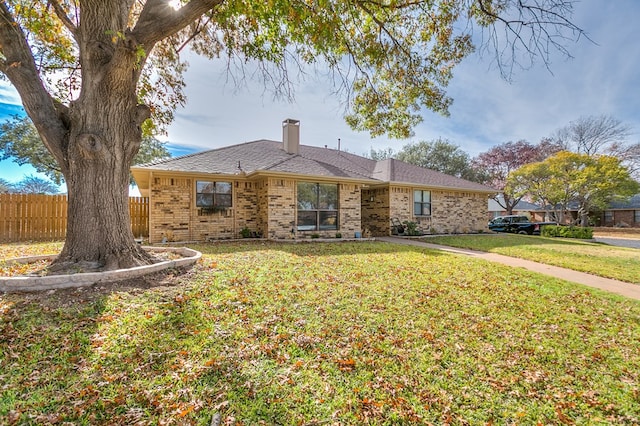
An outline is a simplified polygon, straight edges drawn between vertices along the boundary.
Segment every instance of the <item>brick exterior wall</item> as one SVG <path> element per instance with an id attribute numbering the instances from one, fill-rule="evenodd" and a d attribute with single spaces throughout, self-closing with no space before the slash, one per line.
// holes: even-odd
<path id="1" fill-rule="evenodd" d="M 154 243 L 162 242 L 165 237 L 167 241 L 184 241 L 191 240 L 190 228 L 191 220 L 191 208 L 194 180 L 187 178 L 155 177 L 151 180 L 149 215 L 149 242 Z"/>
<path id="2" fill-rule="evenodd" d="M 431 190 L 431 217 L 413 216 L 413 188 L 397 186 L 390 186 L 363 190 L 362 214 L 363 218 L 363 227 L 369 230 L 372 236 L 386 236 L 391 234 L 391 218 L 397 218 L 400 222 L 409 221 L 417 222 L 419 231 L 426 233 L 468 233 L 486 229 L 487 215 L 487 195 L 480 193 Z"/>
<path id="3" fill-rule="evenodd" d="M 149 243 L 159 243 L 165 239 L 170 242 L 175 241 L 205 241 L 215 239 L 223 239 L 238 238 L 241 231 L 245 226 L 253 232 L 260 232 L 260 216 L 256 213 L 258 185 L 254 182 L 232 180 L 232 207 L 221 211 L 208 211 L 195 207 L 195 181 L 200 180 L 211 180 L 211 176 L 199 179 L 183 178 L 173 178 L 166 176 L 159 176 L 153 178 L 150 190 L 149 224 Z"/>
<path id="4" fill-rule="evenodd" d="M 268 179 L 263 179 L 255 182 L 256 190 L 256 203 L 254 207 L 256 214 L 256 224 L 257 228 L 256 231 L 260 233 L 263 237 L 268 235 L 268 210 L 262 206 L 268 206 Z"/>
<path id="5" fill-rule="evenodd" d="M 390 200 L 388 187 L 371 189 L 362 189 L 362 224 L 363 232 L 372 236 L 386 236 L 390 234 Z"/>
<path id="6" fill-rule="evenodd" d="M 292 231 L 295 227 L 296 215 L 296 181 L 291 179 L 269 178 L 267 184 L 267 194 L 266 201 L 268 206 L 267 215 L 267 227 L 265 236 L 272 239 L 292 239 Z M 263 200 L 259 205 L 265 205 Z"/>
<path id="7" fill-rule="evenodd" d="M 482 193 L 443 191 L 432 191 L 432 222 L 431 224 L 433 233 L 466 233 L 478 231 L 486 231 L 487 225 L 486 217 L 487 213 L 487 195 Z"/>
<path id="8" fill-rule="evenodd" d="M 308 238 L 314 233 L 331 239 L 339 232 L 345 237 L 352 237 L 359 231 L 364 236 L 385 236 L 391 233 L 390 218 L 396 218 L 401 221 L 413 221 L 418 223 L 418 229 L 427 233 L 464 233 L 486 229 L 487 199 L 485 194 L 450 191 L 431 191 L 432 217 L 413 217 L 413 187 L 393 186 L 362 189 L 359 184 L 343 183 L 338 184 L 339 202 L 339 230 L 292 232 L 296 227 L 297 180 L 271 177 L 253 181 L 242 179 L 225 180 L 232 182 L 232 207 L 221 211 L 208 212 L 195 206 L 195 184 L 197 180 L 213 180 L 209 175 L 198 178 L 174 178 L 169 175 L 158 175 L 153 177 L 150 190 L 150 217 L 149 242 L 156 243 L 163 241 L 202 241 L 220 239 L 240 238 L 241 229 L 246 228 L 253 233 L 271 239 Z"/>
<path id="9" fill-rule="evenodd" d="M 600 215 L 600 223 L 596 226 L 603 226 L 608 227 L 619 226 L 623 224 L 630 227 L 640 227 L 640 222 L 635 222 L 635 210 L 610 210 L 612 216 L 606 216 L 604 212 Z"/>
<path id="10" fill-rule="evenodd" d="M 361 186 L 357 184 L 348 184 L 344 183 L 339 185 L 339 230 L 336 232 L 340 232 L 344 237 L 353 237 L 356 232 L 362 232 L 361 197 Z"/>
<path id="11" fill-rule="evenodd" d="M 258 198 L 258 191 L 259 183 L 250 181 L 235 181 L 233 192 L 234 197 L 235 229 L 238 234 L 245 227 L 253 233 L 260 234 L 264 233 L 264 224 L 261 220 Z M 237 235 L 233 237 L 238 238 Z"/>

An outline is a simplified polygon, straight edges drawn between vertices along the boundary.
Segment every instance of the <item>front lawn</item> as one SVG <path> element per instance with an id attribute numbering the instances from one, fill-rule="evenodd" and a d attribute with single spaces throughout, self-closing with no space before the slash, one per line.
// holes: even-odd
<path id="1" fill-rule="evenodd" d="M 158 276 L 155 288 L 144 285 L 126 291 L 108 286 L 41 294 L 0 296 L 0 424 L 190 424 L 209 425 L 217 412 L 224 424 L 308 425 L 499 424 L 637 424 L 640 420 L 640 303 L 521 270 L 431 250 L 376 242 L 317 244 L 256 242 L 197 245 L 204 257 L 193 270 Z"/>
<path id="2" fill-rule="evenodd" d="M 640 284 L 640 250 L 606 245 L 578 240 L 509 234 L 469 235 L 432 237 L 424 239 L 424 242 L 495 253 L 520 258 L 588 273 L 631 283 Z"/>

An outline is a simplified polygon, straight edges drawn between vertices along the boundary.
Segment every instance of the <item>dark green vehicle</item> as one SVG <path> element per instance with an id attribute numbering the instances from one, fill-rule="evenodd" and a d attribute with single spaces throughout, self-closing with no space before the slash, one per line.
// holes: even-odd
<path id="1" fill-rule="evenodd" d="M 521 215 L 509 215 L 507 216 L 500 216 L 493 219 L 488 223 L 489 229 L 495 232 L 502 232 L 522 234 L 533 235 L 539 235 L 541 227 L 545 225 L 556 225 L 556 222 L 531 222 L 527 216 Z"/>

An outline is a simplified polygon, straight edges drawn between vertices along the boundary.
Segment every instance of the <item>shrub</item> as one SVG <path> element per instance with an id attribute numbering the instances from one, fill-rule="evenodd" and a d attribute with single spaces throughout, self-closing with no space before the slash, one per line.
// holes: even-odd
<path id="1" fill-rule="evenodd" d="M 547 225 L 542 227 L 541 231 L 541 235 L 547 237 L 561 237 L 565 238 L 588 239 L 593 239 L 593 229 L 589 227 L 562 226 L 556 225 Z"/>
<path id="2" fill-rule="evenodd" d="M 410 221 L 404 221 L 403 223 L 405 226 L 405 234 L 411 236 L 417 236 L 421 234 L 419 230 L 418 229 L 418 225 L 416 222 Z"/>
<path id="3" fill-rule="evenodd" d="M 240 232 L 240 233 L 243 238 L 247 238 L 251 237 L 251 232 L 249 228 L 248 227 L 244 227 Z"/>

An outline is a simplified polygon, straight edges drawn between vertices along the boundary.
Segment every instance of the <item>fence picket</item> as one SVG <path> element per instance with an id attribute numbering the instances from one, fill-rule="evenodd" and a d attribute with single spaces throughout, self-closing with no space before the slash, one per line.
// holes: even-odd
<path id="1" fill-rule="evenodd" d="M 0 194 L 0 243 L 27 241 L 43 241 L 64 239 L 66 233 L 67 219 L 67 195 L 15 194 Z M 135 238 L 148 237 L 148 224 L 149 200 L 145 197 L 129 197 L 129 206 L 132 231 Z"/>

